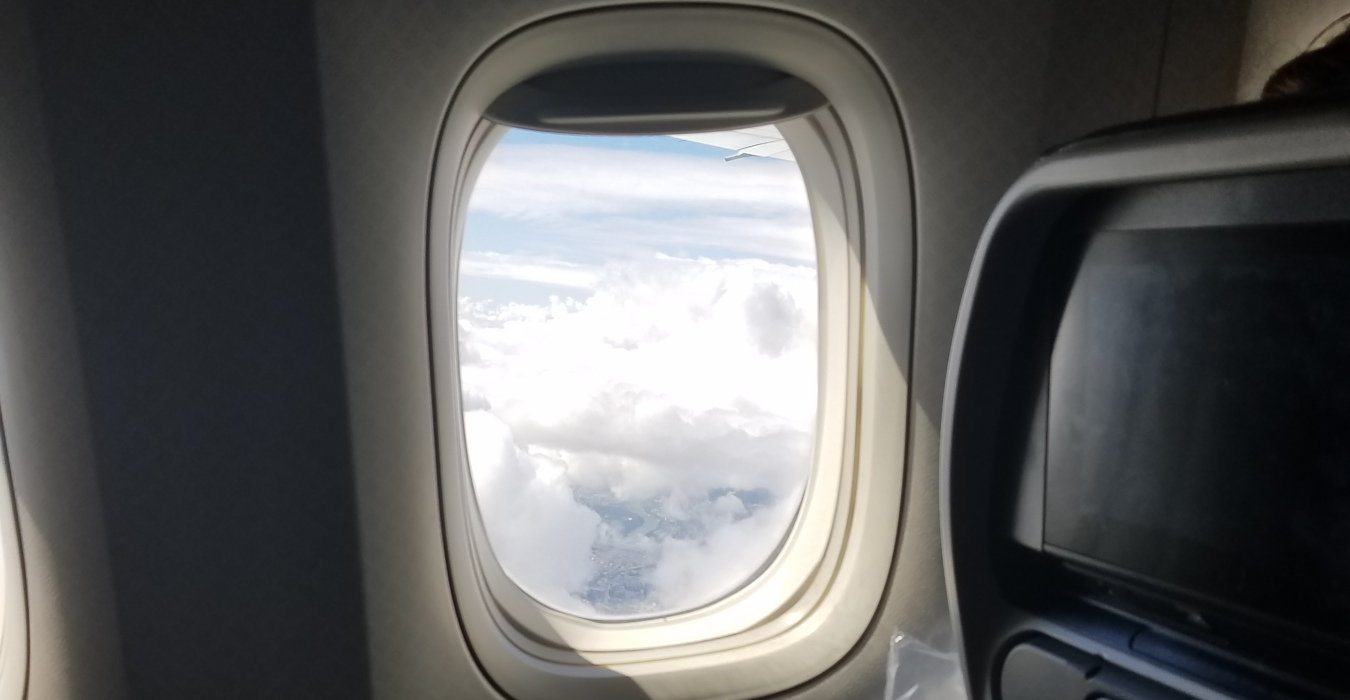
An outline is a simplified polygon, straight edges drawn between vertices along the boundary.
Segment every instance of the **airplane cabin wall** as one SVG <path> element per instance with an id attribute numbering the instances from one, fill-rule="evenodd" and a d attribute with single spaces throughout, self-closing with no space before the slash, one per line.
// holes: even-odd
<path id="1" fill-rule="evenodd" d="M 20 215 L 3 233 L 5 285 L 31 279 L 34 288 L 4 299 L 4 383 L 0 388 L 23 540 L 31 617 L 28 698 L 368 698 L 368 670 L 339 325 L 311 12 L 308 4 L 245 0 L 215 5 L 174 3 L 7 3 L 5 12 L 26 11 L 27 21 L 5 26 L 28 50 L 0 70 L 29 78 L 4 97 L 5 107 L 21 113 L 4 136 L 23 144 L 4 186 L 26 189 L 8 202 Z"/>
<path id="2" fill-rule="evenodd" d="M 550 14 L 597 5 L 563 0 L 286 2 L 239 0 L 214 7 L 173 1 L 100 5 L 4 0 L 0 10 L 0 334 L 0 392 L 24 543 L 31 630 L 29 697 L 46 699 L 223 697 L 480 698 L 492 696 L 456 624 L 443 558 L 428 359 L 425 271 L 426 204 L 434 143 L 452 88 L 480 52 L 511 30 Z M 1170 3 L 1159 0 L 785 0 L 767 5 L 817 17 L 862 42 L 897 90 L 913 156 L 918 240 L 911 423 L 905 512 L 890 594 L 866 640 L 833 672 L 787 696 L 881 698 L 891 635 L 903 631 L 944 649 L 952 644 L 938 534 L 937 427 L 950 337 L 970 257 L 987 216 L 1002 193 L 1044 148 L 1112 124 L 1230 100 L 1247 2 Z"/>

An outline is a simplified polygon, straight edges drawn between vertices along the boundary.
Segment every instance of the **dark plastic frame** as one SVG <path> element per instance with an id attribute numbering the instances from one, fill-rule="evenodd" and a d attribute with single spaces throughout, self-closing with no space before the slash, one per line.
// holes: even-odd
<path id="1" fill-rule="evenodd" d="M 1073 246 L 1063 244 L 1091 231 L 1220 225 L 1350 221 L 1350 189 L 1343 187 L 1350 162 L 1350 101 L 1316 105 L 1292 101 L 1214 112 L 1103 133 L 1051 153 L 1019 179 L 996 207 L 976 251 L 960 308 L 949 364 L 942 420 L 941 489 L 944 560 L 958 646 L 971 698 L 996 698 L 1002 660 L 1009 649 L 1038 634 L 1055 639 L 1105 663 L 1196 698 L 1234 698 L 1233 683 L 1205 668 L 1206 658 L 1140 653 L 1134 638 L 1150 626 L 1070 599 L 1046 607 L 1027 604 L 1008 590 L 1009 564 L 1002 553 L 1019 543 L 1040 548 L 1038 485 L 1043 483 L 1043 416 L 1044 366 L 1054 334 L 1043 321 L 1055 311 L 1055 270 L 1073 262 Z M 1280 682 L 1265 683 L 1260 659 L 1236 659 L 1243 696 L 1285 692 Z M 1325 693 L 1302 686 L 1297 691 L 1316 697 Z"/>
<path id="2" fill-rule="evenodd" d="M 777 123 L 803 116 L 825 107 L 829 100 L 808 82 L 779 70 L 749 62 L 743 58 L 688 54 L 655 53 L 596 56 L 586 63 L 546 71 L 515 85 L 492 102 L 484 116 L 505 125 L 529 129 L 578 134 L 615 135 L 650 135 L 735 129 Z"/>

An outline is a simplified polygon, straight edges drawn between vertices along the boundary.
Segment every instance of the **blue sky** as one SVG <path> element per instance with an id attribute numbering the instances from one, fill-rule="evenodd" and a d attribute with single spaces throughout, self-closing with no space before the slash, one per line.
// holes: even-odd
<path id="1" fill-rule="evenodd" d="M 511 129 L 494 149 L 471 198 L 462 247 L 467 263 L 461 270 L 460 295 L 497 301 L 538 303 L 553 294 L 584 295 L 585 286 L 576 286 L 577 275 L 526 274 L 543 272 L 548 263 L 597 267 L 617 259 L 666 255 L 685 258 L 735 259 L 745 257 L 809 265 L 812 252 L 802 249 L 798 230 L 788 246 L 780 245 L 787 220 L 799 228 L 806 215 L 799 174 L 793 162 L 756 158 L 725 161 L 731 150 L 666 136 L 580 136 Z M 529 267 L 484 264 L 508 259 L 533 262 Z"/>

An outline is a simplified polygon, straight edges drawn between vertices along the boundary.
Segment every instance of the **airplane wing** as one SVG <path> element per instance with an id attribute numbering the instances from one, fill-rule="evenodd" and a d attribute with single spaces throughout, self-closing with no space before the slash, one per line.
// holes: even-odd
<path id="1" fill-rule="evenodd" d="M 765 157 L 791 161 L 795 162 L 795 158 L 783 137 L 773 125 L 762 126 L 718 132 L 671 135 L 675 138 L 726 149 L 734 152 L 725 157 L 728 161 L 746 157 Z"/>

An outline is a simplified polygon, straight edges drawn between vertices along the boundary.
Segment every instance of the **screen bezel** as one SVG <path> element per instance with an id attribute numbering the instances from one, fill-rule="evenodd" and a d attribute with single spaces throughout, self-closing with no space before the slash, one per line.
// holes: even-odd
<path id="1" fill-rule="evenodd" d="M 1142 186 L 1086 196 L 1058 222 L 1037 265 L 1026 319 L 1016 343 L 1013 377 L 1024 378 L 1008 387 L 1008 399 L 1021 402 L 1023 419 L 1005 424 L 1003 441 L 1007 451 L 1000 477 L 1011 496 L 999 510 L 1004 514 L 992 521 L 999 539 L 1015 543 L 1046 558 L 1053 568 L 1072 568 L 1080 575 L 1090 573 L 1113 586 L 1125 586 L 1158 600 L 1171 601 L 1178 611 L 1200 612 L 1224 631 L 1222 645 L 1241 644 L 1238 636 L 1252 639 L 1274 637 L 1310 647 L 1339 649 L 1333 653 L 1350 656 L 1350 640 L 1257 610 L 1213 593 L 1153 577 L 1045 542 L 1049 429 L 1048 416 L 1050 364 L 1055 338 L 1075 279 L 1091 238 L 1099 232 L 1167 232 L 1203 228 L 1258 228 L 1294 225 L 1345 225 L 1350 222 L 1350 199 L 1339 196 L 1350 187 L 1350 169 L 1329 172 L 1306 171 Z M 1019 574 L 1011 572 L 1021 557 L 1005 557 L 999 576 L 1016 588 L 1025 586 L 1023 579 L 1045 578 L 1035 567 Z M 1207 621 L 1191 625 L 1184 615 L 1165 622 L 1185 634 L 1203 637 L 1215 634 Z M 1303 206 L 1287 205 L 1302 198 Z"/>
<path id="2" fill-rule="evenodd" d="M 1077 589 L 1058 585 L 1069 564 L 1042 551 L 1039 534 L 1042 489 L 1028 488 L 1044 478 L 1044 463 L 1031 458 L 1045 441 L 1035 419 L 1045 390 L 1043 368 L 1058 315 L 1054 295 L 1045 295 L 1046 279 L 1073 267 L 1072 255 L 1064 255 L 1079 233 L 1106 227 L 1179 227 L 1212 224 L 1350 220 L 1350 204 L 1343 195 L 1350 183 L 1350 112 L 1324 104 L 1320 108 L 1264 112 L 1234 110 L 1126 130 L 1075 144 L 1050 155 L 1015 184 L 994 212 L 974 257 L 957 323 L 942 406 L 941 455 L 943 550 L 952 615 L 970 688 L 984 697 L 995 696 L 1002 660 L 1011 645 L 1033 633 L 1047 634 L 1086 652 L 1110 658 L 1134 672 L 1189 695 L 1201 686 L 1220 689 L 1233 682 L 1265 684 L 1276 666 L 1285 683 L 1313 691 L 1299 696 L 1350 698 L 1350 682 L 1342 672 L 1350 656 L 1342 654 L 1323 664 L 1310 654 L 1290 659 L 1258 648 L 1216 641 L 1194 630 L 1168 629 L 1082 599 Z M 1222 669 L 1207 661 L 1185 662 L 1183 654 L 1162 660 L 1155 654 L 1132 647 L 1134 639 L 1147 632 L 1223 660 Z"/>

